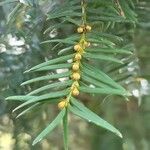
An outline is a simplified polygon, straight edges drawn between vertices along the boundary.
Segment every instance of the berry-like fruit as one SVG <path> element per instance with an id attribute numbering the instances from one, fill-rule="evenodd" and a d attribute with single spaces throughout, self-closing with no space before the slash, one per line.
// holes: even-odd
<path id="1" fill-rule="evenodd" d="M 62 101 L 58 103 L 58 108 L 60 109 L 64 109 L 62 108 L 67 107 L 68 103 L 66 100 L 62 100 Z"/>
<path id="2" fill-rule="evenodd" d="M 74 50 L 77 51 L 81 51 L 82 49 L 82 47 L 78 44 L 74 46 Z"/>
<path id="3" fill-rule="evenodd" d="M 73 97 L 74 96 L 78 96 L 79 94 L 79 90 L 76 88 L 75 87 L 73 91 L 72 92 Z"/>
<path id="4" fill-rule="evenodd" d="M 73 72 L 72 79 L 77 81 L 78 80 L 80 79 L 80 74 L 76 72 L 74 74 Z"/>
<path id="5" fill-rule="evenodd" d="M 72 67 L 73 71 L 78 71 L 80 66 L 79 67 L 79 63 L 74 63 Z"/>
<path id="6" fill-rule="evenodd" d="M 82 59 L 82 57 L 80 53 L 76 53 L 74 58 L 76 62 L 77 61 L 78 61 Z"/>
<path id="7" fill-rule="evenodd" d="M 78 27 L 77 30 L 78 33 L 83 33 L 84 29 L 83 27 Z"/>
<path id="8" fill-rule="evenodd" d="M 87 25 L 86 28 L 87 31 L 90 32 L 92 28 L 91 26 Z"/>

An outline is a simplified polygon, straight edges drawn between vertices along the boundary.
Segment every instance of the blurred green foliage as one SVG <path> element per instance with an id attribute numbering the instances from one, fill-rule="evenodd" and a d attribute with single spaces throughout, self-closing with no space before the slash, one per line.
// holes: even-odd
<path id="1" fill-rule="evenodd" d="M 58 34 L 62 36 L 66 35 L 73 30 L 72 28 L 64 27 L 64 30 L 54 31 L 55 30 L 50 31 L 46 34 L 42 34 L 48 26 L 51 26 L 56 23 L 52 21 L 46 21 L 44 14 L 52 9 L 52 7 L 58 7 L 54 4 L 60 1 L 35 0 L 29 1 L 25 0 L 23 1 L 19 0 L 25 4 L 16 6 L 16 3 L 11 4 L 7 3 L 2 6 L 0 4 L 0 150 L 49 150 L 59 150 L 63 149 L 63 142 L 61 136 L 61 127 L 57 128 L 54 132 L 39 144 L 31 146 L 33 139 L 42 128 L 46 126 L 50 119 L 51 121 L 57 112 L 56 106 L 43 105 L 42 107 L 38 107 L 33 111 L 22 117 L 18 120 L 15 119 L 16 114 L 11 112 L 18 104 L 16 103 L 6 103 L 4 98 L 10 95 L 26 94 L 32 88 L 38 87 L 38 84 L 33 84 L 31 88 L 29 85 L 20 88 L 21 83 L 29 78 L 29 75 L 23 75 L 23 73 L 26 69 L 52 57 L 57 55 L 57 51 L 50 51 L 54 45 L 40 45 L 40 42 Z M 136 150 L 150 150 L 150 114 L 150 100 L 150 86 L 149 82 L 150 78 L 150 55 L 149 51 L 150 43 L 150 4 L 149 0 L 141 0 L 136 3 L 135 10 L 138 15 L 138 22 L 136 27 L 127 23 L 123 25 L 116 25 L 109 28 L 108 31 L 125 38 L 124 44 L 134 47 L 134 54 L 126 59 L 125 65 L 119 66 L 114 66 L 110 63 L 101 63 L 96 65 L 103 66 L 104 70 L 109 73 L 112 78 L 117 80 L 130 91 L 133 95 L 128 103 L 119 99 L 123 99 L 118 96 L 99 97 L 95 99 L 92 99 L 86 95 L 82 95 L 81 100 L 95 112 L 102 115 L 106 119 L 122 131 L 124 138 L 120 139 L 106 131 L 95 127 L 94 125 L 89 129 L 90 124 L 86 123 L 78 118 L 71 115 L 69 119 L 70 125 L 70 144 L 72 150 Z M 16 7 L 14 14 L 10 13 Z M 35 76 L 35 74 L 30 74 L 30 78 Z M 101 28 L 106 27 L 103 24 Z M 0 1 L 1 4 L 4 1 Z M 12 14 L 14 17 L 10 17 Z M 9 24 L 7 23 L 9 19 Z"/>

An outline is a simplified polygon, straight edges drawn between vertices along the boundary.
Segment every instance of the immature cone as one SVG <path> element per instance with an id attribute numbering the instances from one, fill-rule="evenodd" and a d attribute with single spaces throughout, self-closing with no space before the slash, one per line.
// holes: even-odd
<path id="1" fill-rule="evenodd" d="M 77 88 L 73 88 L 75 89 L 72 91 L 73 96 L 78 96 L 79 94 L 79 90 Z"/>
<path id="2" fill-rule="evenodd" d="M 89 47 L 91 45 L 90 42 L 85 41 L 84 44 L 85 47 Z"/>
<path id="3" fill-rule="evenodd" d="M 74 74 L 73 72 L 72 79 L 77 81 L 78 80 L 80 79 L 80 74 L 75 72 Z"/>
<path id="4" fill-rule="evenodd" d="M 90 32 L 92 28 L 90 27 L 92 26 L 87 25 L 86 28 L 87 31 Z"/>
<path id="5" fill-rule="evenodd" d="M 82 47 L 78 44 L 74 46 L 74 50 L 77 51 L 81 51 L 82 49 Z"/>
<path id="6" fill-rule="evenodd" d="M 67 107 L 68 104 L 66 100 L 64 100 L 58 103 L 58 108 L 60 109 L 64 109 L 62 108 Z"/>
<path id="7" fill-rule="evenodd" d="M 72 67 L 73 71 L 78 71 L 79 69 L 79 63 L 74 63 Z"/>
<path id="8" fill-rule="evenodd" d="M 84 30 L 83 27 L 78 27 L 77 30 L 78 33 L 83 33 Z"/>
<path id="9" fill-rule="evenodd" d="M 78 61 L 82 59 L 82 57 L 80 53 L 77 53 L 74 58 L 76 62 L 77 61 Z"/>

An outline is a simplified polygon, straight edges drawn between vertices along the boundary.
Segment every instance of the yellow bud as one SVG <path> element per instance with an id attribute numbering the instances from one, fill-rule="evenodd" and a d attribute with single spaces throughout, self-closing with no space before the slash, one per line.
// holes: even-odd
<path id="1" fill-rule="evenodd" d="M 74 60 L 75 58 L 75 61 L 81 60 L 82 57 L 80 53 L 78 53 L 76 54 Z"/>
<path id="2" fill-rule="evenodd" d="M 62 101 L 58 103 L 58 108 L 60 109 L 64 109 L 62 108 L 67 107 L 68 103 L 66 100 L 62 100 Z"/>
<path id="3" fill-rule="evenodd" d="M 84 30 L 83 27 L 78 27 L 77 30 L 78 33 L 83 33 Z"/>
<path id="4" fill-rule="evenodd" d="M 79 67 L 79 63 L 74 63 L 72 67 L 73 71 L 78 71 L 80 66 Z"/>
<path id="5" fill-rule="evenodd" d="M 79 95 L 79 91 L 76 87 L 72 92 L 73 97 L 74 96 L 78 96 Z"/>
<path id="6" fill-rule="evenodd" d="M 77 51 L 81 51 L 82 49 L 82 47 L 78 44 L 74 46 L 74 50 Z"/>
<path id="7" fill-rule="evenodd" d="M 87 31 L 90 32 L 92 28 L 91 26 L 87 25 L 86 28 Z"/>
<path id="8" fill-rule="evenodd" d="M 85 41 L 84 44 L 85 47 L 89 47 L 91 45 L 90 42 Z"/>
<path id="9" fill-rule="evenodd" d="M 75 80 L 79 80 L 80 78 L 80 74 L 75 72 L 74 74 L 73 72 L 72 79 Z"/>

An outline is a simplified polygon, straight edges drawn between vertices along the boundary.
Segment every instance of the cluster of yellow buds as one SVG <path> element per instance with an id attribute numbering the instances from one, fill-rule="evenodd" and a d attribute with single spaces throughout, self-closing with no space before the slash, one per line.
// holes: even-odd
<path id="1" fill-rule="evenodd" d="M 77 32 L 80 33 L 86 32 L 90 32 L 92 28 L 90 28 L 92 27 L 88 25 L 84 26 L 86 25 L 81 25 L 81 26 L 77 28 Z"/>
<path id="2" fill-rule="evenodd" d="M 74 62 L 72 66 L 72 80 L 74 80 L 74 82 L 72 86 L 71 89 L 72 95 L 75 96 L 79 95 L 79 85 L 78 81 L 79 81 L 81 77 L 80 72 L 80 62 L 82 58 L 82 55 L 85 49 L 85 48 L 90 46 L 90 43 L 86 41 L 82 36 L 80 42 L 75 45 L 74 48 L 74 49 L 76 53 L 74 58 Z M 81 26 L 77 28 L 77 32 L 80 33 L 84 34 L 84 33 L 92 31 L 91 30 L 91 26 L 87 25 L 81 25 Z M 78 83 L 78 85 L 77 87 L 74 83 Z"/>
<path id="3" fill-rule="evenodd" d="M 82 57 L 82 55 L 84 52 L 85 48 L 89 47 L 90 45 L 90 43 L 85 40 L 85 36 L 83 35 L 87 32 L 90 32 L 91 30 L 91 26 L 87 25 L 81 25 L 81 26 L 77 28 L 77 32 L 82 34 L 80 41 L 75 45 L 74 46 L 75 55 L 73 61 L 72 69 L 72 73 L 71 77 L 74 82 L 72 84 L 70 90 L 70 94 L 73 96 L 78 96 L 80 92 L 79 91 L 79 81 L 81 77 L 80 72 L 80 65 Z M 58 108 L 63 109 L 65 107 L 67 107 L 69 102 L 68 103 L 67 97 L 66 99 L 62 99 L 61 102 L 58 103 Z"/>
<path id="4" fill-rule="evenodd" d="M 71 92 L 73 96 L 78 96 L 79 94 L 79 89 L 78 91 L 79 85 L 78 81 L 79 81 L 81 77 L 79 71 L 80 67 L 78 62 L 75 62 L 72 67 L 72 71 L 73 71 L 71 78 L 72 76 L 72 80 L 74 80 L 74 81 L 71 87 Z M 77 64 L 79 65 L 76 65 Z"/>

